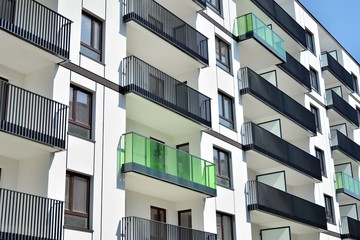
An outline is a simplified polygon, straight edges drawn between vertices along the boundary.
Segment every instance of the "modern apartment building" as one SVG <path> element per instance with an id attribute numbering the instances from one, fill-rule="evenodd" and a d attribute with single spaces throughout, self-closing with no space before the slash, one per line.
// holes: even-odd
<path id="1" fill-rule="evenodd" d="M 0 0 L 0 240 L 189 240 L 315 240 L 360 239 L 360 176 L 359 93 L 360 65 L 298 0 L 80 0 Z"/>

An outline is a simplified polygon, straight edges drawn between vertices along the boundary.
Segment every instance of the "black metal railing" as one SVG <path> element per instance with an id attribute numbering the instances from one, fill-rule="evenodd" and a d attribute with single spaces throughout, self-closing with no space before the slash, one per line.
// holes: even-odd
<path id="1" fill-rule="evenodd" d="M 341 234 L 342 239 L 346 238 L 353 239 L 360 239 L 360 221 L 349 217 L 342 217 L 341 220 Z"/>
<path id="2" fill-rule="evenodd" d="M 0 189 L 0 239 L 11 239 L 16 240 L 24 239 L 33 240 L 38 239 L 45 240 L 62 240 L 63 201 L 60 201 L 23 193 L 5 189 Z"/>
<path id="3" fill-rule="evenodd" d="M 248 209 L 249 211 L 256 210 L 264 211 L 276 215 L 299 222 L 316 227 L 322 229 L 327 229 L 327 223 L 326 219 L 325 208 L 321 206 L 278 189 L 257 181 L 248 181 L 246 185 L 246 198 Z"/>
<path id="4" fill-rule="evenodd" d="M 0 0 L 0 28 L 9 32 L 44 49 L 62 57 L 68 59 L 69 57 L 70 43 L 71 21 L 63 16 L 35 1 L 31 0 Z"/>
<path id="5" fill-rule="evenodd" d="M 295 19 L 290 16 L 286 11 L 273 0 L 251 0 L 253 3 L 261 9 L 275 22 L 286 32 L 305 49 L 307 45 L 306 42 L 305 30 L 297 23 Z"/>
<path id="6" fill-rule="evenodd" d="M 125 92 L 135 92 L 149 99 L 170 109 L 205 125 L 211 127 L 211 105 L 210 98 L 191 88 L 185 84 L 175 79 L 155 68 L 143 61 L 133 56 L 123 59 L 123 76 L 121 84 Z"/>
<path id="7" fill-rule="evenodd" d="M 151 0 L 128 0 L 126 6 L 126 11 L 124 17 L 125 22 L 133 20 L 137 22 L 149 30 L 158 35 L 170 43 L 174 45 L 194 58 L 200 61 L 206 65 L 208 65 L 208 39 L 202 34 L 155 1 Z"/>
<path id="8" fill-rule="evenodd" d="M 334 150 L 338 150 L 356 161 L 360 162 L 360 146 L 338 130 L 335 130 L 336 132 L 334 136 L 332 136 L 331 142 L 332 144 L 331 149 Z"/>
<path id="9" fill-rule="evenodd" d="M 0 79 L 0 131 L 8 132 L 9 133 L 61 149 L 65 149 L 66 134 L 67 126 L 67 106 L 13 85 Z"/>
<path id="10" fill-rule="evenodd" d="M 317 158 L 277 136 L 257 125 L 251 122 L 248 122 L 243 124 L 241 132 L 243 149 L 245 150 L 254 150 L 272 158 L 277 161 L 283 164 L 307 175 L 313 178 L 322 181 L 320 162 Z"/>
<path id="11" fill-rule="evenodd" d="M 333 75 L 341 82 L 350 90 L 353 92 L 355 91 L 355 87 L 353 82 L 352 75 L 335 59 L 332 55 L 327 52 L 323 52 L 321 57 L 321 61 L 322 69 L 323 71 L 327 70 Z"/>
<path id="12" fill-rule="evenodd" d="M 326 97 L 327 95 L 326 104 L 326 108 L 335 110 L 339 114 L 346 119 L 355 126 L 358 127 L 359 125 L 359 121 L 357 111 L 348 103 L 334 91 L 332 90 L 327 90 L 327 92 Z"/>
<path id="13" fill-rule="evenodd" d="M 309 70 L 300 63 L 293 57 L 288 53 L 286 53 L 286 57 L 287 61 L 278 65 L 279 69 L 280 68 L 292 77 L 309 91 L 311 90 L 310 74 Z"/>
<path id="14" fill-rule="evenodd" d="M 161 222 L 150 220 L 145 219 L 137 217 L 126 217 L 122 219 L 122 229 L 121 240 L 135 240 L 154 239 L 163 240 L 167 239 L 176 240 L 216 240 L 218 235 L 206 232 L 184 227 L 168 224 Z"/>
<path id="15" fill-rule="evenodd" d="M 307 109 L 287 95 L 249 68 L 246 67 L 241 69 L 241 85 L 240 94 L 246 94 L 248 93 L 254 96 L 286 117 L 290 119 L 313 134 L 316 134 L 315 116 Z"/>

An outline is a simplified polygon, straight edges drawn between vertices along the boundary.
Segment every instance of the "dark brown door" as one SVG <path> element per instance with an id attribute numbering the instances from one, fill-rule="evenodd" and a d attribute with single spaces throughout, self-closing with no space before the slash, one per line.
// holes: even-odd
<path id="1" fill-rule="evenodd" d="M 167 233 L 166 226 L 166 210 L 164 209 L 152 206 L 151 207 L 151 219 L 152 221 L 150 227 L 150 239 L 153 240 L 166 240 Z"/>

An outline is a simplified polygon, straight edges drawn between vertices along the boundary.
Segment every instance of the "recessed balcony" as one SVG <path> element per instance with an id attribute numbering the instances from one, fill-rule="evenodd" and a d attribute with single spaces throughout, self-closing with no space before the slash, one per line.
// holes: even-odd
<path id="1" fill-rule="evenodd" d="M 292 234 L 301 231 L 301 233 L 308 232 L 327 230 L 327 223 L 326 219 L 325 208 L 321 206 L 278 189 L 257 181 L 248 181 L 246 187 L 247 207 L 250 212 L 251 222 L 269 227 L 291 226 Z"/>
<path id="2" fill-rule="evenodd" d="M 342 217 L 341 220 L 341 239 L 360 239 L 360 221 L 349 217 Z"/>
<path id="3" fill-rule="evenodd" d="M 252 13 L 251 13 L 238 17 L 235 20 L 234 33 L 238 40 L 239 44 L 239 51 L 241 58 L 242 64 L 250 67 L 256 70 L 266 68 L 273 65 L 281 63 L 286 62 L 286 53 L 285 44 L 284 40 L 277 35 L 273 30 Z M 259 61 L 259 56 L 261 56 L 261 61 Z"/>
<path id="4" fill-rule="evenodd" d="M 350 124 L 357 128 L 358 126 L 359 128 L 359 121 L 357 111 L 348 103 L 340 96 L 334 91 L 330 89 L 326 91 L 326 110 L 327 108 L 329 114 L 329 118 L 331 122 L 336 122 L 340 121 L 344 119 Z"/>
<path id="5" fill-rule="evenodd" d="M 170 72 L 183 69 L 193 69 L 208 66 L 208 39 L 202 34 L 161 5 L 155 1 L 129 0 L 126 5 L 124 20 L 127 26 L 127 50 L 130 54 L 138 56 L 156 66 L 163 64 L 170 68 Z"/>
<path id="6" fill-rule="evenodd" d="M 360 146 L 352 140 L 347 136 L 337 130 L 333 130 L 331 133 L 331 148 L 334 160 L 341 159 L 348 157 L 358 162 L 360 162 Z"/>
<path id="7" fill-rule="evenodd" d="M 297 132 L 297 136 L 316 135 L 315 117 L 310 111 L 294 100 L 279 89 L 249 68 L 241 68 L 241 80 L 240 93 L 242 97 L 244 109 L 244 116 L 251 121 L 256 121 L 257 119 L 261 119 L 267 116 L 273 116 L 279 114 L 283 116 L 283 123 L 285 128 L 293 130 Z M 253 109 L 257 109 L 257 111 L 253 111 Z"/>
<path id="8" fill-rule="evenodd" d="M 243 150 L 246 151 L 248 167 L 257 171 L 259 171 L 259 169 L 272 168 L 276 167 L 275 163 L 281 164 L 289 169 L 292 173 L 290 177 L 296 177 L 294 183 L 305 177 L 312 179 L 312 181 L 319 182 L 322 180 L 320 162 L 317 158 L 277 136 L 255 124 L 250 122 L 242 124 L 242 140 Z"/>
<path id="9" fill-rule="evenodd" d="M 0 79 L 0 139 L 2 143 L 0 154 L 13 157 L 18 154 L 19 148 L 21 146 L 21 152 L 25 154 L 35 153 L 37 150 L 42 151 L 55 152 L 66 148 L 67 114 L 67 106 L 52 100 L 13 85 Z"/>
<path id="10" fill-rule="evenodd" d="M 328 52 L 326 52 L 321 55 L 321 65 L 323 73 L 323 76 L 325 80 L 325 85 L 328 86 L 338 85 L 337 83 L 339 82 L 351 92 L 355 92 L 355 87 L 353 82 L 352 75 Z"/>
<path id="11" fill-rule="evenodd" d="M 216 197 L 216 186 L 215 165 L 200 158 L 180 150 L 171 147 L 156 141 L 134 133 L 129 133 L 122 136 L 121 143 L 121 150 L 122 170 L 125 174 L 125 185 L 126 189 L 157 197 L 174 201 L 203 197 Z"/>
<path id="12" fill-rule="evenodd" d="M 137 217 L 126 217 L 122 219 L 122 224 L 121 229 L 123 238 L 121 240 L 133 240 L 156 239 L 179 239 L 188 240 L 193 239 L 200 240 L 217 240 L 217 235 L 213 233 L 210 233 L 193 229 L 165 223 L 157 221 L 149 220 Z"/>
<path id="13" fill-rule="evenodd" d="M 336 179 L 335 184 L 336 191 L 339 196 L 339 202 L 348 202 L 349 199 L 351 202 L 351 198 L 358 200 L 360 200 L 360 181 L 355 179 L 352 177 L 343 172 L 338 172 L 334 174 Z"/>
<path id="14" fill-rule="evenodd" d="M 0 49 L 1 55 L 0 60 L 0 64 L 24 73 L 28 73 L 54 63 L 58 63 L 69 58 L 70 43 L 71 21 L 63 16 L 57 13 L 43 5 L 33 0 L 0 0 Z"/>
<path id="15" fill-rule="evenodd" d="M 37 239 L 56 240 L 62 240 L 63 224 L 62 225 L 63 213 L 63 202 L 51 199 L 28 194 L 0 188 L 0 239 L 26 239 L 33 240 Z"/>

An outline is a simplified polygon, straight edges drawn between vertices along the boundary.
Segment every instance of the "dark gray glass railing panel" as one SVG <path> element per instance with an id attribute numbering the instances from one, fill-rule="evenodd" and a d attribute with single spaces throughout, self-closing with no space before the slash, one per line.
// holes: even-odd
<path id="1" fill-rule="evenodd" d="M 122 232 L 120 240 L 136 240 L 153 239 L 157 239 L 186 240 L 217 240 L 217 235 L 215 234 L 206 232 L 184 227 L 169 224 L 157 221 L 149 220 L 137 217 L 126 217 L 122 219 L 121 230 Z"/>
<path id="2" fill-rule="evenodd" d="M 123 59 L 123 71 L 124 75 L 121 84 L 124 88 L 126 92 L 135 92 L 145 97 L 174 111 L 184 115 L 207 126 L 211 127 L 211 105 L 210 98 L 191 88 L 185 84 L 175 79 L 137 58 L 133 56 Z"/>
<path id="3" fill-rule="evenodd" d="M 67 116 L 67 111 L 68 107 L 65 105 L 31 92 L 8 83 L 7 81 L 0 80 L 0 130 L 44 144 L 56 147 L 64 150 L 66 146 Z"/>
<path id="4" fill-rule="evenodd" d="M 299 125 L 315 135 L 316 133 L 315 116 L 307 109 L 287 95 L 249 68 L 241 68 L 241 88 L 240 93 L 243 94 L 249 93 L 253 95 L 264 102 L 268 105 L 273 108 L 277 111 L 295 122 Z"/>
<path id="5" fill-rule="evenodd" d="M 304 48 L 307 46 L 306 41 L 305 30 L 281 7 L 273 0 L 250 0 L 261 9 L 275 22 L 285 31 L 296 41 Z"/>
<path id="6" fill-rule="evenodd" d="M 68 59 L 69 57 L 71 25 L 71 21 L 41 4 L 32 0 L 0 0 L 0 28 L 9 32 L 14 35 L 32 43 L 35 45 L 62 57 Z"/>
<path id="7" fill-rule="evenodd" d="M 319 228 L 327 230 L 327 223 L 326 219 L 325 208 L 319 205 L 315 204 L 311 202 L 275 188 L 260 182 L 256 181 L 248 181 L 246 187 L 247 195 L 247 203 L 249 211 L 255 210 L 259 210 L 271 213 L 289 219 Z"/>
<path id="8" fill-rule="evenodd" d="M 126 11 L 124 17 L 125 22 L 133 20 L 137 22 L 151 31 L 185 52 L 194 58 L 202 62 L 206 65 L 208 65 L 208 39 L 202 34 L 155 1 L 151 0 L 128 0 L 126 6 Z"/>
<path id="9" fill-rule="evenodd" d="M 242 130 L 242 143 L 245 151 L 248 150 L 253 150 L 257 151 L 278 161 L 283 164 L 307 175 L 313 178 L 322 181 L 320 162 L 316 157 L 289 143 L 281 138 L 262 128 L 251 122 L 243 123 Z"/>
<path id="10" fill-rule="evenodd" d="M 62 240 L 62 236 L 63 202 L 56 200 L 41 197 L 5 189 L 0 189 L 0 239 L 26 239 L 33 240 L 37 239 L 56 240 Z"/>
<path id="11" fill-rule="evenodd" d="M 360 146 L 349 138 L 339 131 L 336 130 L 336 136 L 335 134 L 336 139 L 332 139 L 332 150 L 338 150 L 344 153 L 344 154 L 357 161 L 360 162 Z"/>
<path id="12" fill-rule="evenodd" d="M 288 53 L 286 53 L 286 57 L 287 61 L 277 66 L 280 68 L 292 77 L 302 85 L 308 90 L 310 91 L 311 89 L 310 74 L 309 70 L 300 63 L 293 57 Z"/>
<path id="13" fill-rule="evenodd" d="M 342 239 L 347 238 L 356 239 L 360 239 L 360 221 L 357 220 L 349 217 L 342 217 L 341 220 L 341 231 Z"/>

